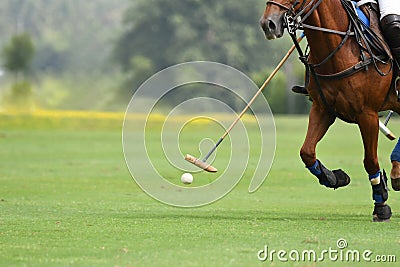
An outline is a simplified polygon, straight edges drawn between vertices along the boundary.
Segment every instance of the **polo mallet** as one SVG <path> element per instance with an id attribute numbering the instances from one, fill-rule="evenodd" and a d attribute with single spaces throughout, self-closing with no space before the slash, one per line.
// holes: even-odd
<path id="1" fill-rule="evenodd" d="M 382 133 L 390 140 L 395 140 L 396 138 L 396 137 L 387 126 L 388 123 L 393 114 L 393 111 L 390 111 L 386 118 L 384 123 L 383 124 L 380 120 L 379 123 L 379 128 Z"/>
<path id="2" fill-rule="evenodd" d="M 203 159 L 203 160 L 198 159 L 193 156 L 188 154 L 185 156 L 185 160 L 208 172 L 217 172 L 217 169 L 206 162 L 208 159 L 229 133 L 245 113 L 262 91 L 265 89 L 272 79 L 287 60 L 295 49 L 295 45 L 293 45 L 277 66 L 256 93 L 246 106 L 225 132 L 219 140 Z M 299 43 L 303 38 L 303 36 L 297 38 Z"/>

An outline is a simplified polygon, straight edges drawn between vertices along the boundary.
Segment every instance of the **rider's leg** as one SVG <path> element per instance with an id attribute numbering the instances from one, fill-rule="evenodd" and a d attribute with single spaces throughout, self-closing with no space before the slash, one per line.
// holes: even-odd
<path id="1" fill-rule="evenodd" d="M 392 51 L 394 56 L 399 64 L 400 64 L 400 15 L 397 15 L 391 14 L 386 16 L 381 20 L 381 24 L 383 32 L 388 43 Z"/>
<path id="2" fill-rule="evenodd" d="M 399 64 L 400 64 L 400 1 L 386 0 L 378 0 L 379 4 L 381 19 L 381 24 L 384 35 L 388 43 L 391 48 L 393 53 Z"/>
<path id="3" fill-rule="evenodd" d="M 305 84 L 306 84 L 305 86 L 295 85 L 291 88 L 292 92 L 305 95 L 309 95 L 307 90 L 306 87 L 309 82 L 309 70 L 306 70 L 305 77 Z"/>

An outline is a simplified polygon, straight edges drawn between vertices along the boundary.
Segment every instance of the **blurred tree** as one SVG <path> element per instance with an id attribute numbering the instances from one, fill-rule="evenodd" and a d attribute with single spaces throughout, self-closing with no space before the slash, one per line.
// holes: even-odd
<path id="1" fill-rule="evenodd" d="M 53 108 L 71 108 L 75 109 L 102 108 L 109 108 L 110 101 L 116 93 L 123 92 L 117 101 L 112 103 L 116 109 L 124 108 L 134 90 L 143 81 L 155 72 L 173 64 L 196 60 L 205 60 L 216 61 L 230 65 L 250 75 L 263 69 L 274 67 L 289 47 L 290 39 L 267 42 L 258 24 L 258 20 L 265 8 L 265 2 L 256 0 L 241 1 L 235 0 L 121 0 L 117 1 L 103 0 L 82 1 L 60 0 L 1 0 L 0 5 L 0 47 L 4 47 L 15 32 L 29 32 L 35 45 L 35 54 L 32 64 L 38 82 L 35 86 L 35 93 Z M 121 74 L 114 64 L 110 64 L 110 53 L 126 73 Z M 123 26 L 121 24 L 121 13 L 125 14 Z M 278 86 L 275 90 L 286 90 Z"/>
<path id="2" fill-rule="evenodd" d="M 268 86 L 268 87 L 263 90 L 263 93 L 267 100 L 271 109 L 274 114 L 279 114 L 286 113 L 287 109 L 287 105 L 288 99 L 287 90 L 285 90 L 286 86 L 287 86 L 285 76 L 282 72 L 278 72 Z M 262 71 L 253 73 L 252 78 L 256 84 L 260 87 L 264 82 L 267 76 L 272 72 L 272 68 L 264 68 Z"/>
<path id="3" fill-rule="evenodd" d="M 28 75 L 35 51 L 34 45 L 29 34 L 24 33 L 13 36 L 8 44 L 5 45 L 3 49 L 4 67 L 7 71 L 13 73 L 15 78 L 15 81 L 11 88 L 10 92 L 5 97 L 6 107 L 14 109 L 12 108 L 27 110 L 31 110 L 33 107 L 33 100 L 31 84 L 28 80 Z"/>
<path id="4" fill-rule="evenodd" d="M 297 83 L 301 84 L 303 82 L 304 68 L 300 62 L 294 61 L 288 61 L 281 70 L 275 76 L 267 87 L 262 91 L 267 100 L 271 109 L 274 114 L 308 114 L 311 105 L 308 97 L 291 92 L 291 88 L 293 84 Z M 260 87 L 264 83 L 266 79 L 273 70 L 274 69 L 268 67 L 252 73 L 251 77 L 256 84 Z"/>
<path id="5" fill-rule="evenodd" d="M 36 50 L 33 67 L 38 75 L 42 72 L 54 74 L 69 73 L 79 73 L 86 72 L 86 78 L 89 73 L 110 72 L 109 56 L 115 39 L 120 31 L 122 14 L 131 0 L 121 0 L 117 1 L 103 0 L 80 1 L 62 0 L 0 0 L 0 46 L 3 47 L 13 33 L 29 32 L 35 44 Z"/>
<path id="6" fill-rule="evenodd" d="M 130 61 L 130 67 L 132 71 L 127 73 L 127 77 L 124 82 L 122 88 L 126 88 L 130 89 L 137 88 L 145 81 L 147 77 L 149 77 L 154 74 L 154 67 L 153 63 L 149 58 L 139 55 L 133 57 Z M 124 92 L 116 94 L 115 100 L 119 102 L 123 102 L 127 99 L 130 99 L 131 95 L 130 94 L 135 90 L 124 90 Z"/>
<path id="7" fill-rule="evenodd" d="M 32 111 L 35 107 L 34 98 L 31 83 L 26 80 L 21 80 L 23 81 L 16 82 L 12 85 L 9 91 L 4 95 L 3 102 L 5 109 L 10 111 L 19 112 L 28 112 Z"/>
<path id="8" fill-rule="evenodd" d="M 124 70 L 129 70 L 131 66 L 130 59 L 135 55 L 141 55 L 151 59 L 158 70 L 176 63 L 192 60 L 213 60 L 235 66 L 245 71 L 254 70 L 258 68 L 262 62 L 257 52 L 266 49 L 271 49 L 270 52 L 276 51 L 276 44 L 263 42 L 264 38 L 258 24 L 258 16 L 262 13 L 258 1 L 243 2 L 234 0 L 217 1 L 209 0 L 184 0 L 138 0 L 125 14 L 124 24 L 126 29 L 117 42 L 114 49 L 114 57 Z"/>
<path id="9" fill-rule="evenodd" d="M 78 1 L 64 0 L 0 0 L 0 51 L 9 41 L 15 33 L 28 32 L 35 46 L 35 54 L 31 67 L 35 79 L 34 90 L 36 101 L 40 101 L 40 105 L 45 108 L 80 109 L 109 109 L 108 103 L 120 86 L 123 76 L 115 65 L 110 63 L 110 55 L 115 40 L 122 29 L 122 14 L 132 0 L 120 0 L 116 1 L 104 0 Z M 8 90 L 11 75 L 5 75 L 0 81 L 0 91 Z M 112 108 L 122 110 L 125 106 L 116 105 Z"/>
<path id="10" fill-rule="evenodd" d="M 125 30 L 115 44 L 113 57 L 126 73 L 135 73 L 131 59 L 140 56 L 150 60 L 156 71 L 175 64 L 195 60 L 203 60 L 214 61 L 227 64 L 248 73 L 257 70 L 266 65 L 265 60 L 268 56 L 269 61 L 267 64 L 274 64 L 274 58 L 283 53 L 282 43 L 276 42 L 266 42 L 262 32 L 258 24 L 258 20 L 266 4 L 255 0 L 246 1 L 228 0 L 223 1 L 207 0 L 137 0 L 134 5 L 126 11 L 124 21 Z M 128 94 L 132 94 L 132 87 L 124 87 Z M 261 56 L 264 52 L 268 53 L 265 57 Z M 140 77 L 141 81 L 149 77 Z"/>
<path id="11" fill-rule="evenodd" d="M 29 73 L 31 63 L 34 56 L 35 50 L 33 43 L 29 34 L 27 33 L 21 33 L 23 34 L 14 35 L 11 39 L 9 43 L 4 46 L 3 51 L 4 64 L 4 68 L 15 75 L 16 81 L 19 81 L 21 75 L 25 76 Z"/>

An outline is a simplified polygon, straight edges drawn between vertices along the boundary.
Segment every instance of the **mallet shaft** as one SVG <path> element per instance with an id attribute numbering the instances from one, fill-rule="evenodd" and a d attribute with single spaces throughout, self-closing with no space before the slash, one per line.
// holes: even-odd
<path id="1" fill-rule="evenodd" d="M 389 121 L 391 118 L 394 112 L 391 110 L 390 110 L 388 115 L 387 116 L 385 120 L 384 125 L 387 126 Z"/>
<path id="2" fill-rule="evenodd" d="M 204 158 L 202 161 L 204 162 L 208 160 L 208 159 L 216 149 L 223 140 L 222 136 L 219 140 L 214 146 L 208 153 Z"/>
<path id="3" fill-rule="evenodd" d="M 238 122 L 243 116 L 249 108 L 254 102 L 261 92 L 265 89 L 272 79 L 280 69 L 290 56 L 296 48 L 294 44 L 282 59 L 277 66 L 256 93 L 253 97 L 248 103 L 242 111 L 229 127 L 220 139 L 204 158 L 202 161 L 205 162 L 222 142 L 224 139 Z M 303 38 L 303 36 L 302 36 L 298 38 L 298 42 L 300 42 Z"/>
<path id="4" fill-rule="evenodd" d="M 226 131 L 222 137 L 223 140 L 229 133 L 232 129 L 242 117 L 248 109 L 253 103 L 262 91 L 265 89 L 272 79 L 280 69 L 290 56 L 295 49 L 295 46 L 293 45 L 282 59 L 277 66 L 266 80 L 246 106 Z M 299 36 L 298 41 L 299 43 L 303 38 L 304 37 L 300 37 Z"/>

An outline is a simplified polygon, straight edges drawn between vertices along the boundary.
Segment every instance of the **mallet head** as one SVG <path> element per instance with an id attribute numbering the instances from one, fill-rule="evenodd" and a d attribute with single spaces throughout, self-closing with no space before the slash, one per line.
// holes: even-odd
<path id="1" fill-rule="evenodd" d="M 218 171 L 217 169 L 206 162 L 203 161 L 192 156 L 188 154 L 185 156 L 185 160 L 208 172 L 212 172 L 214 173 Z"/>

